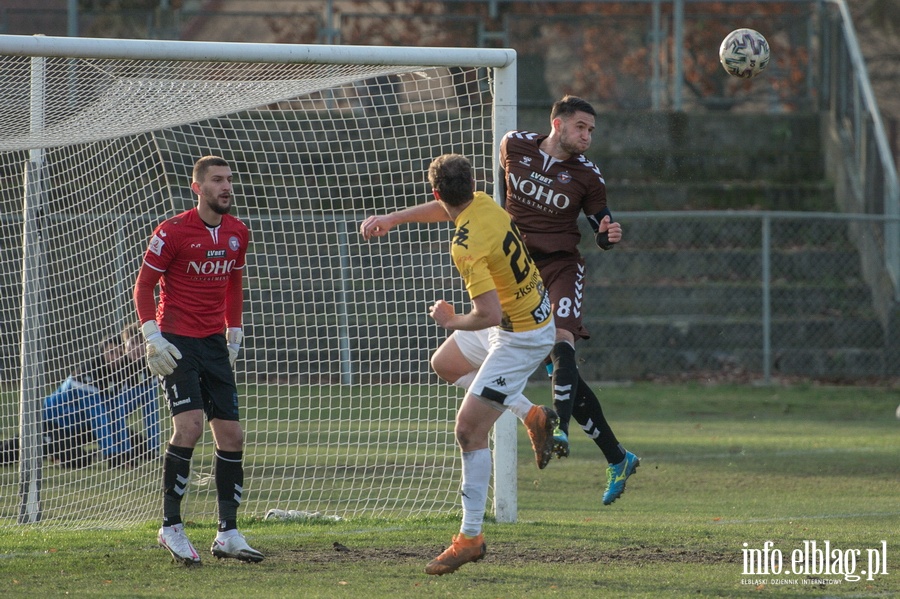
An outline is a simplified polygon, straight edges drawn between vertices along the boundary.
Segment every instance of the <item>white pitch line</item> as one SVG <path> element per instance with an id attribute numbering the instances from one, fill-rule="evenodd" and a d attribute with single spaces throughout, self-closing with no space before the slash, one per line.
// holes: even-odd
<path id="1" fill-rule="evenodd" d="M 854 447 L 852 448 L 827 448 L 803 450 L 790 450 L 766 452 L 758 451 L 747 451 L 743 450 L 731 452 L 700 454 L 666 455 L 661 457 L 641 455 L 642 463 L 645 459 L 654 462 L 690 461 L 700 459 L 758 458 L 763 457 L 792 457 L 810 455 L 820 455 L 844 453 L 873 453 L 881 448 L 865 447 Z"/>
<path id="2" fill-rule="evenodd" d="M 736 519 L 720 519 L 714 520 L 714 524 L 746 524 L 763 523 L 780 522 L 802 520 L 821 520 L 842 519 L 865 518 L 875 517 L 876 518 L 900 516 L 900 510 L 893 512 L 848 513 L 842 514 L 827 514 L 800 516 L 777 517 L 763 518 L 754 518 L 738 520 Z"/>

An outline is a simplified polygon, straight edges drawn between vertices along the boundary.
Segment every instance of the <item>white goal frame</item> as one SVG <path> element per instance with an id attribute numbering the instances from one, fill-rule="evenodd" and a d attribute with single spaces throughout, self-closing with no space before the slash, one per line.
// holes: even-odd
<path id="1" fill-rule="evenodd" d="M 493 114 L 493 173 L 497 173 L 498 144 L 505 132 L 517 128 L 517 66 L 515 50 L 509 49 L 307 45 L 105 39 L 0 35 L 0 56 L 31 57 L 30 95 L 31 99 L 30 129 L 33 134 L 44 127 L 43 102 L 43 61 L 48 57 L 69 58 L 241 63 L 363 64 L 393 66 L 453 67 L 482 67 L 492 70 Z M 18 429 L 22 449 L 19 462 L 20 525 L 41 522 L 41 431 L 39 411 L 32 408 L 41 404 L 45 382 L 42 371 L 40 341 L 34 332 L 47 325 L 40 309 L 43 292 L 38 274 L 42 263 L 40 224 L 42 187 L 41 174 L 44 148 L 32 148 L 22 190 L 25 206 L 23 234 L 24 239 L 21 356 L 21 418 Z M 493 511 L 497 522 L 515 522 L 517 518 L 517 427 L 515 418 L 507 412 L 494 427 L 494 474 Z"/>

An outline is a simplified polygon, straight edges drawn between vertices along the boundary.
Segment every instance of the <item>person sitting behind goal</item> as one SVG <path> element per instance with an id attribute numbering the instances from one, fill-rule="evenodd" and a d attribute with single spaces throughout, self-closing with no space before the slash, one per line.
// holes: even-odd
<path id="1" fill-rule="evenodd" d="M 111 397 L 109 409 L 116 430 L 128 429 L 136 457 L 143 459 L 153 459 L 158 457 L 161 445 L 159 408 L 158 401 L 158 381 L 147 367 L 145 359 L 145 344 L 139 323 L 135 322 L 128 325 L 123 329 L 122 336 L 124 351 L 118 378 L 121 382 L 118 393 Z M 128 428 L 128 422 L 132 414 L 139 410 L 144 429 L 140 432 Z"/>
<path id="2" fill-rule="evenodd" d="M 98 355 L 82 364 L 50 395 L 43 400 L 43 436 L 45 456 L 66 468 L 80 468 L 88 466 L 93 462 L 93 454 L 85 448 L 95 441 L 103 460 L 111 467 L 123 466 L 134 456 L 127 428 L 110 416 L 108 399 L 119 390 L 123 352 L 121 340 L 119 335 L 106 338 L 100 346 Z"/>

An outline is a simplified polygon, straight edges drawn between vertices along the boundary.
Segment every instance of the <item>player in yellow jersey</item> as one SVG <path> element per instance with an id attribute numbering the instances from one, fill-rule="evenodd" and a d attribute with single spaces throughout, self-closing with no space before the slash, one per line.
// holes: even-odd
<path id="1" fill-rule="evenodd" d="M 471 300 L 471 311 L 459 314 L 451 303 L 439 299 L 430 309 L 430 316 L 441 326 L 454 332 L 433 354 L 430 365 L 442 379 L 468 390 L 457 414 L 455 432 L 463 457 L 462 494 L 463 517 L 460 531 L 450 547 L 426 566 L 425 573 L 439 575 L 452 573 L 465 563 L 481 560 L 486 552 L 482 528 L 492 465 L 488 432 L 506 408 L 523 420 L 531 438 L 539 469 L 550 461 L 553 445 L 552 433 L 559 419 L 551 408 L 533 405 L 522 393 L 531 374 L 540 366 L 554 343 L 555 331 L 549 298 L 539 274 L 517 230 L 504 209 L 483 192 L 476 192 L 470 161 L 459 154 L 447 154 L 434 159 L 427 172 L 435 200 L 384 215 L 368 217 L 359 230 L 365 240 L 385 235 L 393 227 L 403 223 L 453 221 L 456 227 L 451 243 L 451 256 L 464 281 Z"/>

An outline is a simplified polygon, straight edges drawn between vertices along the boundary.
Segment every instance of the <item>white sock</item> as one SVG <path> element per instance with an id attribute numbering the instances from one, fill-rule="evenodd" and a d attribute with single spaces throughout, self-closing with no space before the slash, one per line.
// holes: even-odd
<path id="1" fill-rule="evenodd" d="M 534 404 L 522 394 L 518 394 L 507 398 L 504 404 L 507 408 L 523 422 L 524 422 L 531 408 Z"/>
<path id="2" fill-rule="evenodd" d="M 481 534 L 492 467 L 492 457 L 489 447 L 469 452 L 462 452 L 463 463 L 462 468 L 462 495 L 463 517 L 460 532 L 471 537 Z"/>

